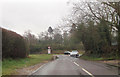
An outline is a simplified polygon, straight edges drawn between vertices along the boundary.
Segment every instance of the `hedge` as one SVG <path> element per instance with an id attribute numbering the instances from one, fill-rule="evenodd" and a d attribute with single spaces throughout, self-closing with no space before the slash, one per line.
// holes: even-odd
<path id="1" fill-rule="evenodd" d="M 22 36 L 12 31 L 8 30 L 2 28 L 2 58 L 23 58 L 27 56 L 29 52 L 28 53 L 28 48 L 27 43 Z"/>

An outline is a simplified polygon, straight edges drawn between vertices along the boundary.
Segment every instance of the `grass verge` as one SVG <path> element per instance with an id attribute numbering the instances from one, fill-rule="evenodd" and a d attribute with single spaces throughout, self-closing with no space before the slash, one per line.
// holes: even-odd
<path id="1" fill-rule="evenodd" d="M 31 56 L 30 54 L 28 58 L 20 59 L 9 59 L 11 58 L 7 59 L 4 59 L 2 63 L 2 75 L 10 75 L 16 73 L 16 69 L 18 69 L 30 66 L 40 63 L 44 61 L 48 61 L 51 60 L 52 56 L 53 55 L 43 54 L 32 54 Z"/>
<path id="2" fill-rule="evenodd" d="M 84 56 L 79 57 L 82 59 L 88 60 L 97 61 L 110 60 L 115 60 L 117 58 L 113 57 L 104 58 L 102 57 L 95 57 L 83 55 Z"/>

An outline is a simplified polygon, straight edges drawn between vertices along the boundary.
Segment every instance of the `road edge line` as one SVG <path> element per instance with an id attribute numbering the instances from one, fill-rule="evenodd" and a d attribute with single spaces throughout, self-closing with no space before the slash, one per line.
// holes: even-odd
<path id="1" fill-rule="evenodd" d="M 50 62 L 48 62 L 42 65 L 37 69 L 30 74 L 28 75 L 32 75 L 44 66 L 49 63 L 52 62 L 51 60 Z"/>
<path id="2" fill-rule="evenodd" d="M 30 74 L 31 75 L 38 71 L 39 69 L 46 65 L 46 63 L 42 65 L 37 69 Z"/>

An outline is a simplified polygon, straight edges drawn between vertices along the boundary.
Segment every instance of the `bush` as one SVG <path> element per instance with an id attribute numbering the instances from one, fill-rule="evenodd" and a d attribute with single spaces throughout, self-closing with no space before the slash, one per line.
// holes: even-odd
<path id="1" fill-rule="evenodd" d="M 23 37 L 16 33 L 12 31 L 8 30 L 2 28 L 2 58 L 9 58 L 7 57 L 12 58 L 23 58 L 27 56 L 28 54 L 28 49 L 27 44 Z"/>

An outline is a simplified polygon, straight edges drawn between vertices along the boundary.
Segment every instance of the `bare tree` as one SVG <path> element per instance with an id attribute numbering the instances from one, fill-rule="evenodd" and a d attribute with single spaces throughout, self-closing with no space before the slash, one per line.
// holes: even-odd
<path id="1" fill-rule="evenodd" d="M 26 40 L 30 46 L 33 45 L 37 44 L 38 40 L 34 34 L 32 34 L 30 30 L 26 31 L 25 31 L 24 35 L 23 35 Z"/>

